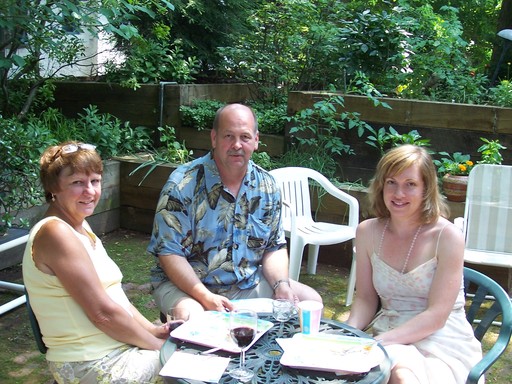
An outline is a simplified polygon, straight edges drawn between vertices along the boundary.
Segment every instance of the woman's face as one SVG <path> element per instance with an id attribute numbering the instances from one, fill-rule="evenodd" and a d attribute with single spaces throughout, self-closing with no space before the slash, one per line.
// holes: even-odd
<path id="1" fill-rule="evenodd" d="M 386 178 L 384 184 L 383 193 L 384 203 L 392 216 L 401 216 L 403 217 L 419 215 L 421 211 L 425 187 L 418 165 L 414 164 L 404 170 L 400 173 Z"/>
<path id="2" fill-rule="evenodd" d="M 81 220 L 93 214 L 95 208 L 98 203 L 101 196 L 101 183 L 102 175 L 95 173 L 86 174 L 81 172 L 73 174 L 70 168 L 65 168 L 59 176 L 59 184 L 60 190 L 55 193 L 55 204 L 67 215 L 77 220 Z"/>

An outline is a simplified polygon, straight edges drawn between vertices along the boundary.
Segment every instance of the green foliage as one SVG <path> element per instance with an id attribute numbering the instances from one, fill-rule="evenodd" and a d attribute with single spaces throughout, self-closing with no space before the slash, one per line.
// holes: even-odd
<path id="1" fill-rule="evenodd" d="M 199 130 L 210 129 L 212 128 L 215 115 L 218 109 L 226 104 L 217 100 L 205 99 L 195 99 L 191 105 L 184 105 L 180 106 L 181 119 L 182 125 L 186 126 L 193 127 Z M 258 120 L 258 129 L 260 133 L 276 134 L 280 134 L 284 133 L 284 129 L 287 121 L 286 116 L 286 103 L 284 100 L 277 105 L 262 101 L 251 101 L 247 103 L 256 113 Z"/>
<path id="2" fill-rule="evenodd" d="M 174 127 L 166 126 L 164 127 L 158 127 L 160 134 L 160 142 L 162 143 L 162 147 L 156 150 L 151 150 L 145 151 L 149 154 L 149 158 L 146 158 L 143 163 L 131 172 L 130 176 L 141 170 L 141 169 L 148 168 L 145 175 L 141 180 L 139 186 L 155 168 L 163 164 L 183 164 L 192 159 L 192 152 L 186 149 L 185 143 L 181 143 L 176 140 L 175 131 Z"/>
<path id="3" fill-rule="evenodd" d="M 255 151 L 257 152 L 253 152 L 251 159 L 258 165 L 264 169 L 266 170 L 270 170 L 275 168 L 275 163 L 267 152 L 261 151 Z"/>
<path id="4" fill-rule="evenodd" d="M 54 144 L 51 132 L 47 129 L 33 125 L 23 125 L 16 119 L 3 119 L 0 115 L 0 157 L 2 161 L 2 166 L 0 170 L 0 235 L 13 226 L 27 227 L 29 223 L 25 221 L 15 221 L 16 216 L 20 210 L 41 202 L 44 195 L 39 187 L 39 158 L 43 150 L 48 146 Z"/>
<path id="5" fill-rule="evenodd" d="M 164 162 L 168 162 L 172 163 L 183 164 L 191 159 L 192 151 L 187 150 L 184 143 L 182 144 L 177 141 L 175 134 L 175 128 L 168 126 L 163 127 L 158 127 L 160 134 L 160 140 L 163 145 L 165 149 L 162 153 L 162 155 L 159 159 Z"/>
<path id="6" fill-rule="evenodd" d="M 26 226 L 30 223 L 15 219 L 19 211 L 42 202 L 43 194 L 39 184 L 39 157 L 47 147 L 66 141 L 73 140 L 94 144 L 104 160 L 120 154 L 129 154 L 147 150 L 151 145 L 151 139 L 146 128 L 142 127 L 131 128 L 128 122 L 122 125 L 120 120 L 109 114 L 100 114 L 95 106 L 90 106 L 76 119 L 67 119 L 57 109 L 49 108 L 39 116 L 29 115 L 24 122 L 14 117 L 7 119 L 0 118 L 0 156 L 2 160 L 2 168 L 0 172 L 0 234 L 12 226 Z"/>
<path id="7" fill-rule="evenodd" d="M 80 1 L 78 6 L 74 1 L 25 1 L 5 0 L 0 3 L 0 28 L 3 32 L 0 36 L 0 47 L 10 47 L 2 51 L 3 55 L 0 59 L 0 82 L 3 86 L 0 95 L 0 113 L 7 117 L 14 115 L 24 116 L 28 114 L 32 104 L 38 95 L 38 90 L 48 79 L 56 76 L 58 71 L 78 64 L 91 57 L 87 57 L 87 49 L 88 39 L 83 39 L 81 33 L 87 33 L 94 37 L 102 33 L 117 37 L 121 40 L 139 39 L 141 37 L 138 30 L 134 25 L 142 13 L 148 18 L 154 18 L 156 12 L 166 12 L 174 7 L 167 0 L 90 0 Z M 46 59 L 55 65 L 42 65 Z M 17 90 L 11 93 L 11 89 Z"/>
<path id="8" fill-rule="evenodd" d="M 103 159 L 108 159 L 121 154 L 130 154 L 146 150 L 151 147 L 151 138 L 148 129 L 144 127 L 131 128 L 129 122 L 122 123 L 119 119 L 112 115 L 107 113 L 100 113 L 96 106 L 91 105 L 83 109 L 84 113 L 78 114 L 78 118 L 74 119 L 67 118 L 60 112 L 53 108 L 49 108 L 43 112 L 40 116 L 29 116 L 26 122 L 26 126 L 35 131 L 40 130 L 43 132 L 48 129 L 55 143 L 58 143 L 70 140 L 75 140 L 96 145 L 96 149 Z"/>
<path id="9" fill-rule="evenodd" d="M 217 110 L 225 104 L 216 100 L 205 99 L 207 100 L 197 99 L 192 102 L 192 105 L 188 106 L 184 105 L 180 106 L 180 109 L 182 125 L 193 127 L 199 130 L 212 129 L 214 119 Z"/>
<path id="10" fill-rule="evenodd" d="M 444 152 L 439 152 L 439 155 L 444 156 L 439 160 L 435 159 L 434 162 L 438 170 L 438 174 L 442 176 L 446 174 L 457 175 L 468 175 L 475 163 L 471 161 L 469 155 L 458 152 L 451 154 Z"/>
<path id="11" fill-rule="evenodd" d="M 455 175 L 468 175 L 474 166 L 474 162 L 470 160 L 470 155 L 464 154 L 457 152 L 450 154 L 446 152 L 438 152 L 443 157 L 439 160 L 435 159 L 434 163 L 438 169 L 438 174 L 442 176 L 448 173 Z M 503 159 L 500 151 L 506 149 L 503 145 L 499 143 L 499 140 L 491 140 L 481 137 L 480 139 L 483 143 L 477 150 L 481 155 L 481 159 L 475 163 L 480 164 L 501 164 Z"/>
<path id="12" fill-rule="evenodd" d="M 259 99 L 274 101 L 281 95 L 291 90 L 325 89 L 329 83 L 346 92 L 353 92 L 361 86 L 363 95 L 369 90 L 367 84 L 372 84 L 375 94 L 385 94 L 403 98 L 426 99 L 441 101 L 471 103 L 484 103 L 487 93 L 487 79 L 484 66 L 477 67 L 469 60 L 468 51 L 475 51 L 474 46 L 465 39 L 462 19 L 457 8 L 439 5 L 437 1 L 420 2 L 413 0 L 401 0 L 390 2 L 340 2 L 321 0 L 315 2 L 287 0 L 279 2 L 263 2 L 260 8 L 249 18 L 250 33 L 241 37 L 236 45 L 219 48 L 219 54 L 224 58 L 223 71 L 233 78 L 256 83 L 259 87 Z M 490 4 L 486 2 L 485 9 L 495 11 Z M 464 5 L 465 16 L 472 6 Z"/>
<path id="13" fill-rule="evenodd" d="M 348 154 L 354 154 L 349 144 L 344 143 L 338 134 L 343 130 L 356 129 L 360 138 L 370 126 L 359 118 L 359 113 L 346 111 L 344 105 L 344 98 L 340 95 L 330 94 L 323 99 L 315 103 L 312 108 L 307 108 L 300 111 L 290 118 L 292 125 L 289 132 L 294 139 L 306 152 L 316 148 L 320 148 L 329 156 Z"/>
<path id="14" fill-rule="evenodd" d="M 324 21 L 332 12 L 334 17 L 341 18 L 337 8 L 343 8 L 343 3 L 323 0 L 314 2 L 306 1 L 285 0 L 278 2 L 262 2 L 258 8 L 246 21 L 250 29 L 248 33 L 243 35 L 231 46 L 225 46 L 218 49 L 219 54 L 224 60 L 220 69 L 229 77 L 259 84 L 259 99 L 275 103 L 290 90 L 312 88 L 318 89 L 341 77 L 339 63 L 334 51 L 337 40 L 335 26 Z M 334 61 L 338 62 L 335 71 L 333 67 Z"/>
<path id="15" fill-rule="evenodd" d="M 106 64 L 106 80 L 112 82 L 118 82 L 123 86 L 133 89 L 140 88 L 140 84 L 151 83 L 156 83 L 162 80 L 170 80 L 180 83 L 192 82 L 197 71 L 197 60 L 193 57 L 187 57 L 183 54 L 180 41 L 174 41 L 170 47 L 162 41 L 138 39 L 136 42 L 124 48 L 127 59 L 119 65 L 112 62 Z"/>
<path id="16" fill-rule="evenodd" d="M 276 104 L 258 101 L 249 103 L 257 115 L 258 121 L 258 129 L 260 133 L 269 134 L 284 134 L 285 128 L 287 121 L 287 105 L 285 101 Z"/>
<path id="17" fill-rule="evenodd" d="M 476 163 L 481 164 L 501 164 L 503 160 L 500 150 L 507 149 L 503 145 L 499 143 L 499 140 L 489 140 L 485 138 L 481 137 L 480 140 L 484 142 L 477 150 L 481 155 L 481 160 Z"/>
<path id="18" fill-rule="evenodd" d="M 512 83 L 507 80 L 502 80 L 497 86 L 490 89 L 489 92 L 489 104 L 504 107 L 512 108 Z"/>
<path id="19" fill-rule="evenodd" d="M 338 169 L 338 164 L 335 159 L 331 156 L 322 148 L 316 147 L 310 147 L 306 152 L 302 146 L 296 144 L 289 148 L 288 148 L 284 154 L 275 161 L 273 168 L 278 168 L 291 166 L 311 168 L 321 173 L 329 179 L 333 181 L 336 177 Z"/>
<path id="20" fill-rule="evenodd" d="M 383 155 L 388 150 L 393 147 L 405 144 L 411 144 L 419 146 L 430 146 L 430 139 L 423 139 L 416 129 L 404 134 L 401 134 L 392 127 L 390 126 L 388 131 L 383 127 L 376 130 L 372 127 L 367 127 L 370 132 L 365 143 L 379 150 L 380 154 Z"/>
<path id="21" fill-rule="evenodd" d="M 133 22 L 145 39 L 161 41 L 164 46 L 172 46 L 179 42 L 180 50 L 185 58 L 194 58 L 194 64 L 198 65 L 202 77 L 211 75 L 215 76 L 214 69 L 221 58 L 215 52 L 217 46 L 229 46 L 241 36 L 247 33 L 245 21 L 259 3 L 251 0 L 196 0 L 192 1 L 178 0 L 173 0 L 174 11 L 170 12 L 159 12 L 151 7 L 156 16 L 152 19 L 146 16 L 141 12 L 137 13 L 140 19 Z M 126 54 L 130 56 L 130 47 L 126 44 Z M 175 77 L 171 77 L 167 80 L 179 81 Z"/>

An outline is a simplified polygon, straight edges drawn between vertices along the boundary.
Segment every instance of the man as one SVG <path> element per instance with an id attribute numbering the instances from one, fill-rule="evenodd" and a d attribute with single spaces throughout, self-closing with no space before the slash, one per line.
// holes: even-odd
<path id="1" fill-rule="evenodd" d="M 256 117 L 252 109 L 240 104 L 228 104 L 217 111 L 211 134 L 212 149 L 210 153 L 178 168 L 171 175 L 162 190 L 155 217 L 153 232 L 147 251 L 158 257 L 158 264 L 152 271 L 153 295 L 157 304 L 163 313 L 172 307 L 187 308 L 190 313 L 206 310 L 228 311 L 234 307 L 230 300 L 258 297 L 270 297 L 283 298 L 294 301 L 307 299 L 321 301 L 321 297 L 312 288 L 288 278 L 288 258 L 284 233 L 281 222 L 281 199 L 279 190 L 273 178 L 250 160 L 252 154 L 258 147 L 259 136 Z"/>

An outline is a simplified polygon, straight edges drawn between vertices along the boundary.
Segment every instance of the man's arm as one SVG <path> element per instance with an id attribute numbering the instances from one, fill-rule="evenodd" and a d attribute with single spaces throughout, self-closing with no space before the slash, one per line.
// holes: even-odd
<path id="1" fill-rule="evenodd" d="M 283 298 L 291 301 L 295 301 L 295 296 L 290 286 L 288 271 L 288 256 L 286 247 L 278 250 L 265 253 L 262 260 L 262 270 L 264 275 L 270 286 L 274 288 L 274 294 L 275 298 Z"/>

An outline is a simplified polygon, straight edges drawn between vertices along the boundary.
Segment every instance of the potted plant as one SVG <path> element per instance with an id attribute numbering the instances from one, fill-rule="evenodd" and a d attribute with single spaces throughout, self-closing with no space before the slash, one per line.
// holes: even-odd
<path id="1" fill-rule="evenodd" d="M 441 180 L 443 193 L 449 201 L 460 202 L 464 202 L 466 198 L 466 194 L 469 174 L 476 163 L 470 160 L 470 155 L 457 152 L 450 154 L 446 152 L 439 152 L 439 155 L 444 156 L 439 160 L 433 160 L 438 168 L 438 173 L 442 176 Z M 507 149 L 496 140 L 490 140 L 481 137 L 480 140 L 484 143 L 476 150 L 481 154 L 481 158 L 476 164 L 501 164 L 503 159 L 500 150 Z"/>

